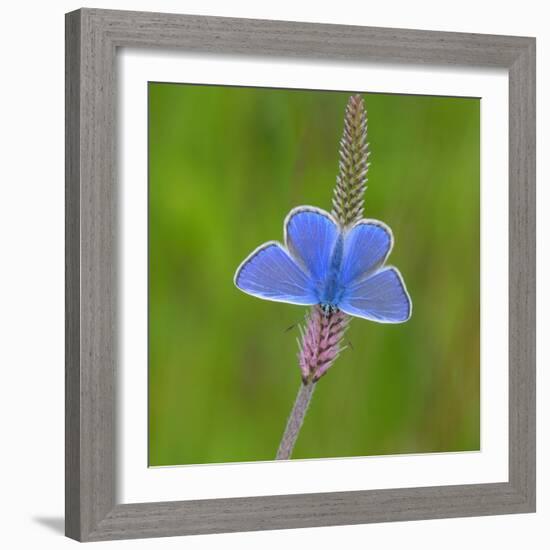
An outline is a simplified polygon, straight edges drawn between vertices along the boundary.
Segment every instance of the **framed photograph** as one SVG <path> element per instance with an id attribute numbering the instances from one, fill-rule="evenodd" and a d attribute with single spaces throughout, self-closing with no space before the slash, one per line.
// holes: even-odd
<path id="1" fill-rule="evenodd" d="M 88 541 L 530 512 L 535 510 L 535 38 L 83 9 L 66 15 L 66 535 Z"/>

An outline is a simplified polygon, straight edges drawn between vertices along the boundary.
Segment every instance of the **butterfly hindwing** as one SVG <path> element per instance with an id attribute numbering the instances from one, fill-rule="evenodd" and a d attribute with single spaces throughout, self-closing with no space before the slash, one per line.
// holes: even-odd
<path id="1" fill-rule="evenodd" d="M 292 210 L 288 215 L 285 221 L 285 243 L 290 253 L 311 277 L 315 282 L 325 281 L 328 275 L 331 258 L 334 246 L 340 234 L 337 224 L 329 213 L 317 208 L 306 206 L 302 206 Z"/>
<path id="2" fill-rule="evenodd" d="M 312 305 L 318 302 L 310 278 L 282 246 L 276 242 L 269 242 L 261 246 L 249 255 L 238 268 L 234 280 L 236 286 L 244 292 L 263 299 L 302 305 Z"/>
<path id="3" fill-rule="evenodd" d="M 364 219 L 358 222 L 345 234 L 344 243 L 344 251 L 340 273 L 340 284 L 345 287 L 365 278 L 384 263 L 390 252 L 393 245 L 393 236 L 390 228 L 380 221 Z"/>
<path id="4" fill-rule="evenodd" d="M 384 323 L 399 323 L 407 321 L 410 317 L 412 312 L 412 303 L 400 273 L 395 267 L 386 267 L 348 287 L 345 292 L 338 306 L 341 310 L 350 315 Z"/>

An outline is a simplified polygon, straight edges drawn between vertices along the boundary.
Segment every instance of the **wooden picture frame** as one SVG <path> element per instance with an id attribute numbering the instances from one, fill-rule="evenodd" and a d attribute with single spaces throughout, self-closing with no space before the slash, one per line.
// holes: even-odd
<path id="1" fill-rule="evenodd" d="M 535 38 L 363 27 L 87 9 L 82 9 L 66 15 L 66 535 L 84 541 L 353 524 L 375 522 L 531 512 L 535 511 Z M 117 185 L 115 159 L 115 56 L 119 47 L 164 48 L 211 53 L 430 64 L 506 68 L 509 72 L 509 481 L 500 483 L 340 492 L 132 504 L 115 503 L 115 394 L 117 351 L 117 246 Z"/>

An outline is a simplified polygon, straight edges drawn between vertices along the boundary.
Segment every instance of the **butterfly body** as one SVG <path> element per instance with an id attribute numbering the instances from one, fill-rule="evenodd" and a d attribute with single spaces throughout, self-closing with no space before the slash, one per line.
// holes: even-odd
<path id="1" fill-rule="evenodd" d="M 323 313 L 325 317 L 329 317 L 332 313 L 339 311 L 337 306 L 335 306 L 331 304 L 325 303 L 321 303 L 320 306 Z"/>
<path id="2" fill-rule="evenodd" d="M 319 304 L 323 307 L 328 307 L 333 309 L 337 309 L 338 303 L 341 298 L 343 291 L 340 281 L 340 274 L 343 252 L 343 236 L 339 235 L 334 245 L 332 252 L 328 273 L 326 279 L 318 281 L 318 296 Z"/>
<path id="3" fill-rule="evenodd" d="M 285 245 L 272 241 L 260 246 L 241 263 L 235 275 L 235 285 L 244 292 L 263 299 L 303 305 L 319 305 L 326 314 L 338 309 L 348 314 L 384 323 L 397 323 L 406 321 L 412 313 L 412 304 L 399 271 L 393 267 L 383 267 L 393 245 L 393 236 L 388 226 L 376 220 L 361 220 L 349 228 L 343 229 L 329 213 L 317 208 L 305 206 L 293 209 L 286 218 L 284 226 Z"/>

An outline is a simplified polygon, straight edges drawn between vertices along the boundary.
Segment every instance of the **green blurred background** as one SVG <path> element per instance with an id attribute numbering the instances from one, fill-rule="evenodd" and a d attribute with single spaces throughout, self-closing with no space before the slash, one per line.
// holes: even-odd
<path id="1" fill-rule="evenodd" d="M 297 328 L 286 329 L 302 321 L 307 308 L 259 300 L 239 292 L 232 283 L 236 267 L 255 247 L 267 240 L 282 240 L 283 219 L 291 208 L 305 203 L 329 210 L 336 173 L 344 110 L 350 93 L 149 83 L 149 462 L 150 466 L 273 459 L 300 382 L 296 345 Z M 347 349 L 318 386 L 292 458 L 307 458 L 475 450 L 480 447 L 480 278 L 479 218 L 480 198 L 480 106 L 479 99 L 375 94 L 365 94 L 371 152 L 365 216 L 382 220 L 392 227 L 396 243 L 389 262 L 401 270 L 414 303 L 413 318 L 403 325 L 383 325 L 355 318 L 347 335 L 354 349 Z"/>

